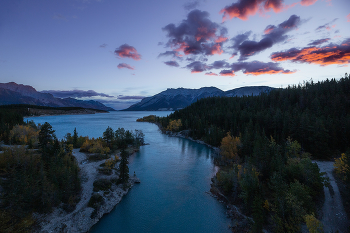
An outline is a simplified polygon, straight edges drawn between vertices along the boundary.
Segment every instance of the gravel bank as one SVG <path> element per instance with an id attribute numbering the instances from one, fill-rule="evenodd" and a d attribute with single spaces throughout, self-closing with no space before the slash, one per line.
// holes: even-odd
<path id="1" fill-rule="evenodd" d="M 122 198 L 134 184 L 140 182 L 138 178 L 131 176 L 129 180 L 129 188 L 123 191 L 122 185 L 117 185 L 113 184 L 109 192 L 98 191 L 98 192 L 104 199 L 103 205 L 97 210 L 97 213 L 94 218 L 90 218 L 92 213 L 94 212 L 94 208 L 87 206 L 93 192 L 93 184 L 95 180 L 102 178 L 116 178 L 117 175 L 106 176 L 98 173 L 98 168 L 105 160 L 94 162 L 89 162 L 85 153 L 79 152 L 79 149 L 74 149 L 73 154 L 76 158 L 79 164 L 81 171 L 82 187 L 81 200 L 76 206 L 75 210 L 70 213 L 68 213 L 59 207 L 54 209 L 52 213 L 44 215 L 36 214 L 35 217 L 39 220 L 41 229 L 40 232 L 48 233 L 49 232 L 86 232 L 95 224 L 96 224 L 103 215 L 108 213 L 120 202 Z"/>

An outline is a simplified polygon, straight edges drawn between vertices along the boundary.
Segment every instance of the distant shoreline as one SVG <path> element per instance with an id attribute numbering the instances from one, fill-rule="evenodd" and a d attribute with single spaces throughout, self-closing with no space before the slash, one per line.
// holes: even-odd
<path id="1" fill-rule="evenodd" d="M 24 118 L 32 117 L 47 116 L 69 115 L 83 115 L 87 114 L 106 113 L 110 113 L 107 111 L 102 110 L 86 109 L 80 109 L 70 110 L 50 109 L 42 109 L 28 108 L 28 110 L 31 115 L 29 116 L 25 116 Z"/>

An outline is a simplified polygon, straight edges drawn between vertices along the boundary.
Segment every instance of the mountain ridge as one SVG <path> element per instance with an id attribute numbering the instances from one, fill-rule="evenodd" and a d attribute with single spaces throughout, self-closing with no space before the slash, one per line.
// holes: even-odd
<path id="1" fill-rule="evenodd" d="M 86 101 L 82 100 L 78 100 L 73 98 L 55 98 L 52 94 L 39 92 L 33 87 L 29 85 L 18 84 L 14 82 L 7 83 L 0 83 L 0 105 L 17 104 L 29 104 L 41 106 L 56 107 L 78 107 L 94 109 L 108 111 L 114 111 L 114 109 L 106 106 L 98 101 L 90 100 Z"/>
<path id="2" fill-rule="evenodd" d="M 184 108 L 200 99 L 210 97 L 228 97 L 239 96 L 258 95 L 263 92 L 268 92 L 274 88 L 266 86 L 248 86 L 246 87 L 242 87 L 226 91 L 223 91 L 218 88 L 214 87 L 203 87 L 198 89 L 176 88 L 170 88 L 157 94 L 153 96 L 142 99 L 141 102 L 132 105 L 128 108 L 122 111 L 143 111 L 176 110 Z"/>

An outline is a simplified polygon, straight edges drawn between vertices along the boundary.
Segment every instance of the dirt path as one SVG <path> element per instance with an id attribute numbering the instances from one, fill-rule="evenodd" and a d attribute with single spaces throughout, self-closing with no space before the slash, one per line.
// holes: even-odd
<path id="1" fill-rule="evenodd" d="M 329 177 L 329 181 L 334 191 L 334 193 L 330 188 L 324 187 L 325 196 L 325 200 L 324 205 L 322 211 L 323 211 L 323 215 L 321 220 L 324 226 L 324 233 L 332 232 L 347 233 L 350 225 L 349 220 L 343 206 L 342 201 L 339 190 L 332 173 L 334 166 L 333 167 L 334 162 L 324 161 L 316 161 L 320 169 L 320 172 L 326 172 L 325 177 Z"/>

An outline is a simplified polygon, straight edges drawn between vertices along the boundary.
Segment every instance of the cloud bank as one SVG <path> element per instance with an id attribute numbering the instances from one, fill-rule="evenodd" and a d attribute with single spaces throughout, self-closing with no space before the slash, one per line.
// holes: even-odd
<path id="1" fill-rule="evenodd" d="M 41 91 L 41 93 L 49 93 L 58 98 L 67 98 L 69 97 L 74 98 L 93 97 L 98 96 L 102 97 L 106 97 L 110 98 L 114 97 L 107 94 L 102 93 L 98 93 L 92 90 L 85 91 L 81 90 L 70 90 L 66 91 L 58 90 L 43 90 L 45 91 Z"/>
<path id="2" fill-rule="evenodd" d="M 301 63 L 316 64 L 324 66 L 335 64 L 339 65 L 350 64 L 350 37 L 338 45 L 334 44 L 330 44 L 326 46 L 320 47 L 313 46 L 301 48 L 301 49 L 296 48 L 292 48 L 286 51 L 272 53 L 270 58 L 274 61 L 289 61 Z"/>
<path id="3" fill-rule="evenodd" d="M 297 29 L 301 22 L 300 17 L 295 15 L 291 15 L 288 20 L 285 21 L 276 26 L 274 25 L 269 25 L 265 28 L 263 38 L 259 41 L 252 41 L 247 39 L 252 32 L 247 32 L 243 34 L 240 34 L 230 40 L 234 44 L 230 48 L 234 49 L 233 55 L 237 55 L 239 51 L 240 55 L 239 61 L 243 61 L 248 59 L 249 57 L 259 53 L 267 49 L 272 47 L 274 44 L 283 42 L 290 38 L 286 34 L 291 31 Z"/>

